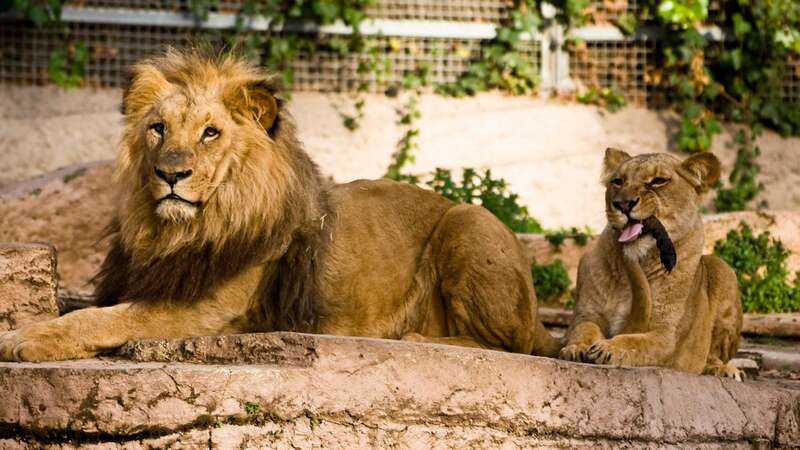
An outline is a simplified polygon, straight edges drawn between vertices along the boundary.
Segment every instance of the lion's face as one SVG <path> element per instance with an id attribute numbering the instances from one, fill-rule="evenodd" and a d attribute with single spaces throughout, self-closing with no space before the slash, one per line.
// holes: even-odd
<path id="1" fill-rule="evenodd" d="M 232 142 L 239 128 L 223 104 L 215 98 L 191 98 L 181 92 L 177 92 L 162 101 L 152 109 L 143 122 L 142 140 L 145 144 L 146 156 L 144 170 L 148 188 L 156 204 L 156 214 L 165 220 L 180 222 L 191 220 L 225 175 L 226 165 L 222 164 L 232 147 Z"/>
<path id="2" fill-rule="evenodd" d="M 696 223 L 699 195 L 715 183 L 720 173 L 719 162 L 711 153 L 705 153 L 692 156 L 683 161 L 669 154 L 650 154 L 633 157 L 619 150 L 608 149 L 605 155 L 603 181 L 606 186 L 606 213 L 609 225 L 619 233 L 618 241 L 623 244 L 628 255 L 644 255 L 655 243 L 653 237 L 646 234 L 643 223 L 647 219 L 653 217 L 659 220 L 673 240 L 678 240 L 687 234 Z"/>
<path id="3" fill-rule="evenodd" d="M 247 159 L 259 158 L 265 172 L 278 164 L 270 159 L 278 158 L 269 131 L 278 114 L 278 103 L 267 80 L 261 72 L 233 59 L 215 63 L 174 53 L 170 56 L 137 66 L 132 84 L 125 97 L 127 127 L 122 167 L 127 171 L 136 172 L 140 190 L 149 194 L 148 204 L 155 216 L 165 223 L 180 224 L 190 223 L 203 213 L 210 202 L 223 195 L 225 202 L 239 200 L 233 192 L 217 194 L 221 184 L 231 181 Z"/>

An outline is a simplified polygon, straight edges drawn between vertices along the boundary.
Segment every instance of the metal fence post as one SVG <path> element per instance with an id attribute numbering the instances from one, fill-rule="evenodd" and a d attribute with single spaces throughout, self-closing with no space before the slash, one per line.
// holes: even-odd
<path id="1" fill-rule="evenodd" d="M 554 46 L 553 26 L 555 17 L 557 10 L 552 4 L 546 2 L 542 2 L 540 7 L 542 16 L 544 20 L 549 22 L 549 25 L 541 31 L 540 50 L 540 58 L 539 65 L 541 74 L 540 91 L 540 95 L 543 99 L 551 96 L 556 85 L 557 72 L 554 53 L 558 51 L 556 46 Z"/>
<path id="2" fill-rule="evenodd" d="M 564 26 L 555 20 L 557 10 L 552 4 L 544 2 L 541 6 L 542 17 L 549 23 L 542 33 L 541 44 L 541 59 L 540 63 L 541 73 L 541 97 L 546 97 L 574 91 L 574 85 L 569 75 L 569 55 L 564 46 L 565 37 Z"/>

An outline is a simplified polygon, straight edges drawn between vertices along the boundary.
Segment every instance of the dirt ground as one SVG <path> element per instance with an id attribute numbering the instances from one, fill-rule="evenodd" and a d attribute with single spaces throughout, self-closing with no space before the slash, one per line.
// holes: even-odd
<path id="1" fill-rule="evenodd" d="M 533 215 L 547 227 L 591 225 L 597 231 L 604 225 L 602 190 L 598 180 L 603 150 L 610 145 L 633 153 L 660 152 L 672 148 L 676 119 L 673 113 L 628 107 L 614 114 L 596 107 L 487 93 L 468 99 L 448 99 L 432 94 L 420 98 L 420 149 L 411 172 L 423 174 L 438 166 L 458 170 L 463 167 L 491 168 L 494 174 L 506 178 Z M 76 163 L 113 158 L 121 126 L 119 90 L 63 90 L 53 87 L 22 87 L 0 86 L 0 184 L 0 189 L 16 181 Z M 289 106 L 297 119 L 302 140 L 324 171 L 339 181 L 382 176 L 403 130 L 396 124 L 395 110 L 405 100 L 376 95 L 366 95 L 365 117 L 359 130 L 351 132 L 344 128 L 338 111 L 351 109 L 352 101 L 348 96 L 316 93 L 295 93 Z M 763 171 L 761 179 L 767 187 L 763 197 L 773 209 L 797 209 L 800 204 L 800 139 L 784 139 L 768 131 L 759 141 Z M 736 150 L 730 146 L 730 132 L 715 139 L 713 150 L 723 161 L 727 174 Z"/>

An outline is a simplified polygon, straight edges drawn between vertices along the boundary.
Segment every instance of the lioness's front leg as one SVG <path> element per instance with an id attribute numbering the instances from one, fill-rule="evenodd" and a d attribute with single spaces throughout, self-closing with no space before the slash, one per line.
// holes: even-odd
<path id="1" fill-rule="evenodd" d="M 580 362 L 585 360 L 584 354 L 594 343 L 602 340 L 604 336 L 600 327 L 596 322 L 586 320 L 578 323 L 574 325 L 568 336 L 568 340 L 565 346 L 561 351 L 559 356 L 561 359 Z"/>
<path id="2" fill-rule="evenodd" d="M 150 338 L 167 338 L 234 333 L 247 331 L 244 311 L 216 301 L 208 301 L 181 305 L 147 302 L 119 304 L 111 307 L 89 308 L 72 312 L 56 319 L 33 324 L 0 334 L 0 361 L 39 361 L 72 359 L 92 357 L 103 351 L 114 349 L 131 340 Z"/>
<path id="3" fill-rule="evenodd" d="M 585 361 L 600 364 L 639 366 L 663 365 L 664 361 L 673 350 L 675 340 L 668 337 L 663 333 L 652 331 L 647 333 L 621 334 L 609 339 L 603 339 L 596 342 L 587 349 L 584 354 Z"/>

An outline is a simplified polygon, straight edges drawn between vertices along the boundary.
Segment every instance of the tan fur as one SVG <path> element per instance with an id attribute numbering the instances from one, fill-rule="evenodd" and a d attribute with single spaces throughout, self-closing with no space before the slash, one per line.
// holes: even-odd
<path id="1" fill-rule="evenodd" d="M 0 335 L 0 360 L 46 360 L 88 357 L 119 346 L 129 340 L 277 330 L 293 330 L 470 345 L 555 356 L 560 347 L 539 322 L 529 266 L 513 233 L 482 207 L 455 204 L 429 191 L 395 181 L 360 181 L 329 187 L 297 141 L 292 121 L 277 90 L 274 77 L 233 57 L 209 58 L 198 54 L 169 51 L 165 56 L 138 64 L 123 103 L 126 123 L 116 170 L 120 208 L 111 227 L 112 248 L 96 281 L 100 307 L 76 311 L 65 316 Z M 172 188 L 165 174 L 183 174 Z M 164 199 L 171 192 L 186 200 Z"/>
<path id="2" fill-rule="evenodd" d="M 605 156 L 602 180 L 606 187 L 606 210 L 609 224 L 601 235 L 596 246 L 581 260 L 578 273 L 576 310 L 561 357 L 569 360 L 621 365 L 670 367 L 696 373 L 708 373 L 739 378 L 739 372 L 727 363 L 737 350 L 742 321 L 742 312 L 735 272 L 719 258 L 702 254 L 704 234 L 697 198 L 716 181 L 719 175 L 719 161 L 709 153 L 692 156 L 683 161 L 668 154 L 654 154 L 632 157 L 619 150 L 609 149 Z M 653 237 L 644 235 L 629 244 L 617 241 L 629 218 L 612 202 L 639 200 L 630 213 L 631 219 L 644 220 L 653 215 L 659 219 L 672 239 L 677 255 L 677 264 L 669 274 L 663 267 Z M 657 177 L 665 179 L 666 183 L 652 184 Z"/>

